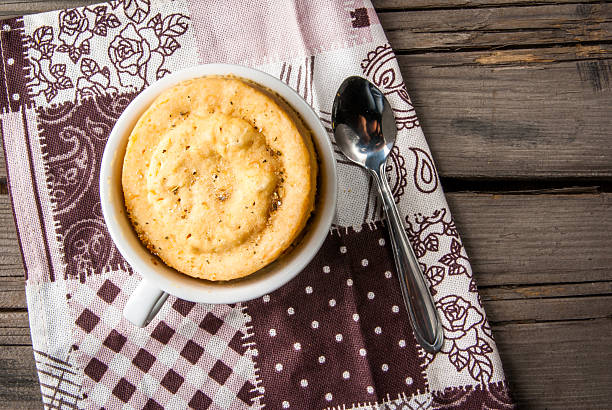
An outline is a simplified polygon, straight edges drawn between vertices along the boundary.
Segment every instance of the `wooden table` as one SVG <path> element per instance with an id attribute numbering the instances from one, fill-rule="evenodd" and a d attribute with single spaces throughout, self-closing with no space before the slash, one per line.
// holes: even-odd
<path id="1" fill-rule="evenodd" d="M 612 4 L 600 1 L 542 0 L 375 0 L 379 16 L 397 56 L 439 169 L 439 174 L 471 260 L 479 287 L 515 398 L 523 408 L 604 408 L 612 402 Z M 24 291 L 23 270 L 7 193 L 4 164 L 0 165 L 0 408 L 40 408 L 41 402 L 31 347 Z M 92 3 L 86 0 L 60 0 L 48 1 L 0 0 L 0 16 L 4 17 Z"/>

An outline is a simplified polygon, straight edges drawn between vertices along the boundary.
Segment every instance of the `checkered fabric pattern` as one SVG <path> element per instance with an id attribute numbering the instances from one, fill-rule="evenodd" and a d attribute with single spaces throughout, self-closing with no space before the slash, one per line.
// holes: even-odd
<path id="1" fill-rule="evenodd" d="M 79 350 L 78 363 L 85 375 L 84 386 L 86 406 L 112 408 L 123 407 L 155 409 L 168 408 L 188 408 L 205 409 L 209 407 L 227 409 L 240 408 L 249 404 L 256 388 L 251 382 L 254 371 L 251 352 L 245 345 L 248 341 L 245 317 L 240 306 L 198 304 L 171 297 L 152 323 L 135 334 L 133 326 L 122 319 L 121 312 L 131 289 L 139 282 L 135 275 L 127 276 L 121 272 L 90 280 L 83 286 L 75 286 L 68 302 L 75 318 L 74 348 Z"/>

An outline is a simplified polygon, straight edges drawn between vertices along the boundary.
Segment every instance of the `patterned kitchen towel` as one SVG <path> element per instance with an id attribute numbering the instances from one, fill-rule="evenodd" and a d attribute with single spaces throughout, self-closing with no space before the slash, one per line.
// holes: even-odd
<path id="1" fill-rule="evenodd" d="M 26 289 L 33 346 L 45 408 L 127 408 L 132 409 L 237 408 L 512 408 L 499 356 L 473 280 L 470 265 L 449 210 L 430 153 L 392 51 L 369 0 L 347 0 L 179 1 L 115 0 L 109 3 L 12 19 L 0 23 L 1 68 L 0 119 L 16 223 L 26 271 Z M 434 356 L 423 351 L 415 342 L 401 299 L 386 230 L 381 221 L 381 206 L 368 175 L 337 152 L 340 193 L 336 220 L 320 253 L 298 277 L 278 291 L 247 303 L 232 305 L 203 305 L 170 297 L 153 322 L 143 329 L 132 326 L 120 314 L 128 296 L 141 278 L 124 261 L 108 236 L 100 208 L 98 185 L 100 159 L 111 128 L 128 103 L 147 85 L 177 69 L 208 62 L 242 63 L 273 74 L 299 92 L 330 128 L 330 113 L 335 91 L 346 76 L 361 75 L 378 85 L 391 101 L 397 121 L 398 137 L 387 168 L 391 186 L 442 319 L 446 340 L 442 351 Z"/>

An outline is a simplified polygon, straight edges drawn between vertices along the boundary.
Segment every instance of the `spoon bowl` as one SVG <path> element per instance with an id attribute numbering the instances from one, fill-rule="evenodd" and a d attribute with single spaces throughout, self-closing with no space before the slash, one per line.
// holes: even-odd
<path id="1" fill-rule="evenodd" d="M 348 159 L 364 167 L 375 168 L 385 161 L 394 144 L 397 134 L 393 112 L 389 102 L 377 87 L 360 77 L 349 77 L 343 82 L 338 91 L 332 110 L 333 127 L 336 142 Z"/>

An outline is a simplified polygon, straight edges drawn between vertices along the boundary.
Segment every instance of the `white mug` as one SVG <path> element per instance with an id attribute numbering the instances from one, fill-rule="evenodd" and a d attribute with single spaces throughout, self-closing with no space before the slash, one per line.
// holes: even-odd
<path id="1" fill-rule="evenodd" d="M 263 72 L 243 66 L 226 64 L 208 64 L 191 67 L 171 74 L 149 86 L 129 104 L 116 123 L 110 134 L 102 159 L 100 177 L 100 194 L 102 211 L 111 237 L 121 254 L 136 272 L 141 274 L 142 280 L 125 305 L 124 316 L 136 326 L 146 326 L 162 306 L 169 294 L 190 301 L 202 303 L 233 303 L 250 300 L 276 290 L 293 278 L 310 262 L 322 245 L 329 232 L 335 212 L 337 197 L 337 177 L 333 149 L 327 133 L 318 116 L 299 95 L 283 82 Z M 232 75 L 253 81 L 277 93 L 297 112 L 311 131 L 319 163 L 319 174 L 315 210 L 308 224 L 306 233 L 294 249 L 261 270 L 242 279 L 225 282 L 212 282 L 185 275 L 166 265 L 142 244 L 132 226 L 125 209 L 121 180 L 124 154 L 129 136 L 138 119 L 161 92 L 182 81 L 209 75 Z"/>

